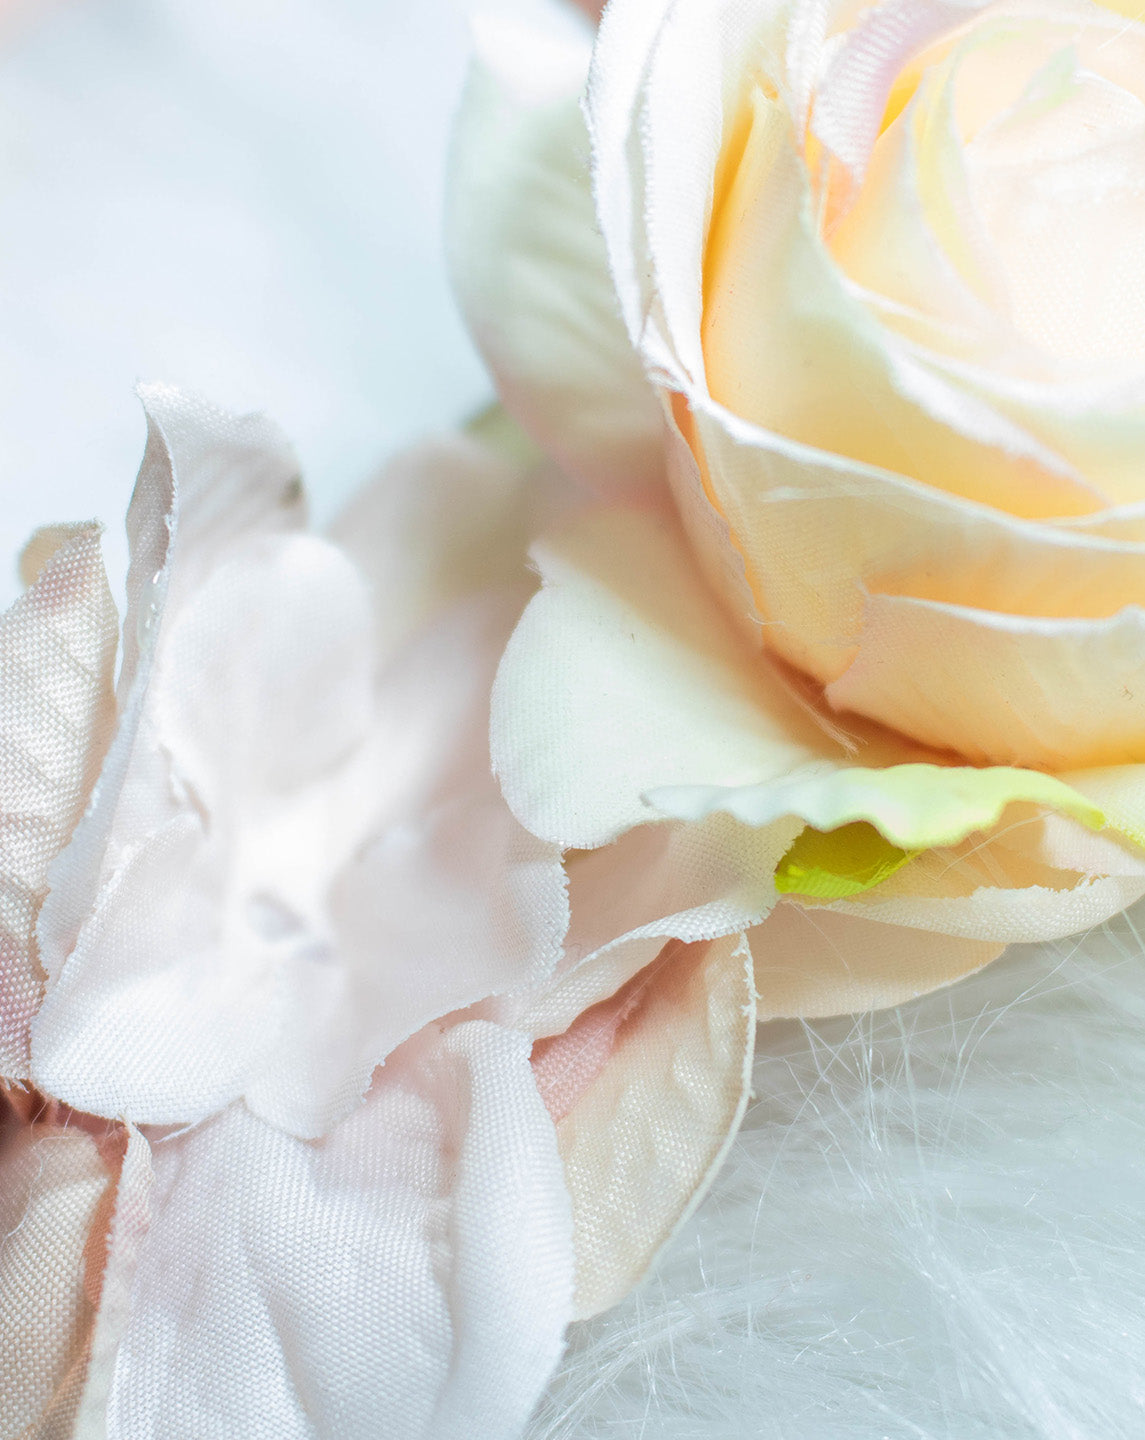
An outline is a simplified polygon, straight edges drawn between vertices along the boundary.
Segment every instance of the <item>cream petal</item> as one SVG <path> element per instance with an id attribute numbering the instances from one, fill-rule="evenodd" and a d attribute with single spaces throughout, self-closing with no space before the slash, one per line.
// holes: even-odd
<path id="1" fill-rule="evenodd" d="M 890 1007 L 951 983 L 994 960 L 1005 947 L 1002 941 L 969 939 L 886 924 L 822 908 L 808 909 L 785 900 L 750 935 L 760 1019 L 824 1017 Z"/>
<path id="2" fill-rule="evenodd" d="M 832 902 L 832 909 L 895 927 L 906 927 L 991 943 L 1005 944 L 1055 940 L 1082 933 L 1122 912 L 1145 895 L 1145 879 L 1114 877 L 1075 878 L 1062 876 L 1058 884 L 982 885 L 969 894 L 953 896 L 933 895 L 897 898 L 878 895 L 882 887 L 870 893 L 875 899 L 860 898 Z"/>
<path id="3" fill-rule="evenodd" d="M 738 0 L 676 0 L 647 53 L 647 67 L 628 160 L 636 172 L 632 150 L 640 144 L 639 175 L 646 255 L 638 255 L 648 268 L 653 289 L 642 318 L 641 348 L 648 368 L 672 388 L 703 387 L 707 367 L 701 332 L 709 277 L 706 270 L 711 228 L 717 223 L 712 196 L 724 193 L 727 156 L 737 154 L 737 130 L 745 86 L 755 68 L 768 61 L 776 74 L 786 47 L 785 7 L 772 0 L 746 5 Z M 703 97 L 699 103 L 680 103 L 683 97 Z M 605 162 L 601 149 L 596 152 L 597 169 Z M 597 54 L 602 53 L 606 37 L 603 28 Z"/>
<path id="4" fill-rule="evenodd" d="M 921 107 L 933 85 L 925 85 L 877 141 L 859 194 L 827 236 L 830 253 L 848 278 L 868 291 L 911 312 L 923 314 L 961 337 L 969 329 L 979 346 L 990 346 L 994 352 L 1009 339 L 989 301 L 998 302 L 997 286 L 990 286 L 983 296 L 971 281 L 979 279 L 980 263 L 973 264 L 965 278 L 956 262 L 970 246 L 974 215 L 968 204 L 958 205 L 950 225 L 937 224 L 956 208 L 948 178 L 960 159 L 956 137 Z M 936 216 L 927 202 L 935 190 L 940 191 L 943 212 Z M 943 153 L 938 161 L 929 151 L 939 146 Z"/>
<path id="5" fill-rule="evenodd" d="M 648 801 L 662 814 L 694 822 L 724 812 L 749 826 L 765 828 L 784 816 L 797 816 L 819 831 L 827 832 L 858 822 L 869 822 L 894 846 L 910 851 L 927 850 L 959 843 L 972 833 L 991 830 L 1011 805 L 1041 806 L 1068 816 L 1093 830 L 1102 828 L 1106 817 L 1092 802 L 1057 779 L 1040 771 L 1003 767 L 944 766 L 922 763 L 908 763 L 870 769 L 850 762 L 831 767 L 822 763 L 792 771 L 765 784 L 741 788 L 683 786 L 649 792 Z"/>
<path id="6" fill-rule="evenodd" d="M 1131 845 L 1118 845 L 1110 832 L 1092 833 L 1065 816 L 1049 816 L 1025 806 L 1015 806 L 1002 825 L 988 835 L 971 835 L 957 845 L 925 852 L 865 893 L 830 903 L 830 910 L 883 923 L 995 943 L 1009 943 L 1054 940 L 1082 932 L 1124 910 L 1145 893 L 1141 852 Z M 1096 858 L 1103 873 L 1087 873 Z"/>
<path id="7" fill-rule="evenodd" d="M 1063 773 L 1063 780 L 1098 805 L 1107 816 L 1111 826 L 1137 846 L 1145 849 L 1145 766 L 1138 765 L 1087 768 Z"/>
<path id="8" fill-rule="evenodd" d="M 5 1440 L 69 1436 L 84 1380 L 99 1284 L 98 1220 L 104 1199 L 114 1188 L 114 1176 L 95 1139 L 79 1128 L 30 1125 L 0 1129 L 0 1396 L 0 1435 Z"/>
<path id="9" fill-rule="evenodd" d="M 1060 770 L 1138 760 L 1145 748 L 1145 612 L 1134 605 L 1104 619 L 1041 619 L 1006 615 L 906 597 L 875 595 L 867 602 L 855 660 L 825 691 L 832 706 L 874 718 L 938 749 L 948 748 L 973 761 Z"/>
<path id="10" fill-rule="evenodd" d="M 750 953 L 742 936 L 734 935 L 704 945 L 672 945 L 612 998 L 583 1013 L 568 1030 L 533 1047 L 533 1064 L 541 1092 L 557 1121 L 557 1135 L 572 1203 L 576 1252 L 576 1316 L 588 1317 L 618 1302 L 644 1274 L 680 1223 L 697 1205 L 729 1147 L 747 1104 L 754 1047 L 755 1015 Z"/>
<path id="11" fill-rule="evenodd" d="M 935 375 L 943 386 L 959 387 L 966 396 L 987 405 L 1035 438 L 1040 445 L 1051 447 L 1075 473 L 1082 473 L 1111 506 L 1133 506 L 1142 499 L 1139 458 L 1145 443 L 1145 387 L 1139 374 L 1126 379 L 1119 368 L 1098 379 L 1084 377 L 1036 382 L 920 349 L 903 341 L 917 370 Z"/>
<path id="12" fill-rule="evenodd" d="M 45 895 L 50 864 L 68 840 L 86 804 L 114 723 L 113 675 L 117 618 L 100 557 L 99 526 L 53 527 L 50 534 L 36 533 L 22 559 L 30 588 L 0 619 L 0 826 L 0 1075 L 26 1080 L 29 1073 L 29 1022 L 39 1004 L 43 983 L 35 942 L 36 919 Z"/>
<path id="13" fill-rule="evenodd" d="M 305 514 L 295 458 L 276 427 L 260 416 L 232 417 L 199 400 L 165 387 L 149 386 L 140 390 L 148 424 L 148 441 L 126 522 L 131 553 L 119 688 L 119 725 L 101 772 L 90 807 L 50 871 L 51 893 L 42 910 L 37 929 L 41 962 L 52 980 L 75 943 L 81 923 L 91 911 L 101 884 L 118 864 L 127 848 L 174 817 L 167 767 L 145 713 L 152 666 L 161 629 L 216 566 L 257 537 L 298 529 Z"/>
<path id="14" fill-rule="evenodd" d="M 822 683 L 836 679 L 852 658 L 862 626 L 865 596 L 872 592 L 993 609 L 1013 615 L 1097 619 L 1145 597 L 1145 547 L 1134 533 L 1126 540 L 1107 539 L 1094 526 L 1028 522 L 854 461 L 808 448 L 745 423 L 708 404 L 695 411 L 697 449 L 707 461 L 710 490 L 745 565 L 768 646 Z M 712 582 L 736 605 L 738 596 L 718 573 Z"/>
<path id="15" fill-rule="evenodd" d="M 654 490 L 662 484 L 661 421 L 658 406 L 623 326 L 593 205 L 589 172 L 589 140 L 578 102 L 588 68 L 590 42 L 579 26 L 567 37 L 505 22 L 484 22 L 476 32 L 479 53 L 466 90 L 451 162 L 449 248 L 454 283 L 471 331 L 493 373 L 506 406 L 566 471 L 607 495 Z"/>
<path id="16" fill-rule="evenodd" d="M 535 552 L 545 587 L 530 603 L 505 652 L 494 690 L 491 729 L 493 761 L 510 807 L 529 831 L 564 848 L 594 848 L 654 816 L 643 795 L 657 786 L 683 783 L 742 784 L 759 782 L 815 757 L 836 755 L 839 751 L 764 660 L 742 645 L 702 581 L 671 519 L 652 511 L 616 510 L 585 516 Z"/>
<path id="17" fill-rule="evenodd" d="M 154 1215 L 136 1274 L 129 1325 L 118 1351 L 108 1410 L 108 1439 L 202 1440 L 206 1433 L 256 1440 L 372 1440 L 381 1435 L 433 1440 L 479 1434 L 483 1440 L 516 1440 L 561 1352 L 573 1285 L 570 1219 L 553 1128 L 534 1086 L 525 1039 L 484 1022 L 469 1022 L 441 1036 L 431 1029 L 390 1059 L 362 1107 L 321 1143 L 291 1139 L 236 1106 L 188 1133 L 155 1141 Z"/>
<path id="18" fill-rule="evenodd" d="M 1078 514 L 1097 509 L 1102 499 L 1063 459 L 1005 414 L 945 379 L 937 366 L 927 366 L 906 342 L 879 326 L 848 288 L 818 234 L 811 212 L 806 170 L 794 147 L 786 110 L 756 87 L 747 100 L 753 114 L 741 159 L 718 202 L 708 246 L 703 331 L 708 389 L 715 400 L 740 417 L 795 441 L 907 476 L 950 493 L 1028 518 Z"/>

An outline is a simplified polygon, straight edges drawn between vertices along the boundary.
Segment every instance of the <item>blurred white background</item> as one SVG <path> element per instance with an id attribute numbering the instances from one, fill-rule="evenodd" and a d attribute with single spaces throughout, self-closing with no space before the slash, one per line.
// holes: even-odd
<path id="1" fill-rule="evenodd" d="M 144 426 L 132 388 L 141 379 L 189 386 L 230 408 L 264 408 L 283 424 L 298 448 L 317 520 L 324 521 L 389 451 L 483 403 L 490 391 L 449 296 L 441 242 L 443 179 L 450 123 L 464 77 L 472 0 L 60 0 L 25 6 L 2 38 L 0 80 L 0 604 L 15 595 L 14 556 L 37 523 L 97 516 L 107 524 L 105 550 L 114 584 L 126 563 L 121 522 L 142 449 Z M 544 8 L 545 0 L 482 0 L 482 8 L 523 14 Z"/>

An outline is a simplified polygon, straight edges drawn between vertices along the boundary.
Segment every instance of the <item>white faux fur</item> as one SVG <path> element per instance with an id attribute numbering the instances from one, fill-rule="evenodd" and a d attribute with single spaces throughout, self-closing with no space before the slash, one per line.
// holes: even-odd
<path id="1" fill-rule="evenodd" d="M 1079 941 L 1015 949 L 976 978 L 895 1011 L 812 1025 L 774 1024 L 760 1029 L 755 1104 L 715 1190 L 635 1297 L 599 1320 L 580 1326 L 528 1440 L 905 1440 L 1134 1440 L 1145 1435 L 1145 946 L 1145 908 Z"/>

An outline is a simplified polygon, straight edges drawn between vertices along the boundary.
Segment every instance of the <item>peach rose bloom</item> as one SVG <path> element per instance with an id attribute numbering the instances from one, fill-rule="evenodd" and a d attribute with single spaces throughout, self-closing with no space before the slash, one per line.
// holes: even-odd
<path id="1" fill-rule="evenodd" d="M 534 835 L 566 848 L 574 919 L 563 992 L 606 1007 L 578 1051 L 571 1003 L 533 1014 L 543 1071 L 555 1046 L 597 1057 L 555 1108 L 578 1219 L 581 1304 L 590 1309 L 623 1293 L 705 1182 L 745 1102 L 751 1032 L 741 1017 L 819 1016 L 896 1003 L 981 967 L 1011 941 L 1059 938 L 1106 919 L 1145 893 L 1145 28 L 1130 9 L 1065 0 L 888 0 L 876 6 L 808 0 L 613 0 L 593 48 L 587 30 L 484 31 L 458 137 L 453 198 L 453 264 L 461 300 L 510 410 L 596 499 L 533 552 L 545 586 L 523 615 L 502 662 L 493 702 L 493 757 L 512 811 Z M 707 971 L 665 987 L 648 967 L 679 954 L 665 942 L 705 947 Z M 629 1103 L 654 1054 L 683 1056 L 653 1096 Z M 625 1059 L 642 1013 L 655 1002 L 657 1043 Z"/>

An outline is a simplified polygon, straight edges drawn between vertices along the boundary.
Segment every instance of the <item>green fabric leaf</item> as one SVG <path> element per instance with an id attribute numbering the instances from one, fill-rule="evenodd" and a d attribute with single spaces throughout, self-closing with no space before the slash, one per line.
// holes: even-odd
<path id="1" fill-rule="evenodd" d="M 662 816 L 696 821 L 714 812 L 724 812 L 755 828 L 787 816 L 799 816 L 817 831 L 832 832 L 857 822 L 867 822 L 893 847 L 912 852 L 959 843 L 973 832 L 992 829 L 1008 806 L 1022 801 L 1064 813 L 1097 830 L 1106 825 L 1106 816 L 1098 805 L 1055 777 L 1036 771 L 1012 767 L 948 767 L 919 763 L 878 768 L 809 766 L 759 785 L 738 787 L 676 786 L 651 791 L 645 798 Z"/>
<path id="2" fill-rule="evenodd" d="M 918 853 L 891 844 L 868 822 L 857 822 L 827 833 L 808 826 L 798 837 L 779 863 L 775 873 L 776 889 L 781 893 L 830 900 L 846 898 L 872 888 L 891 876 Z"/>

